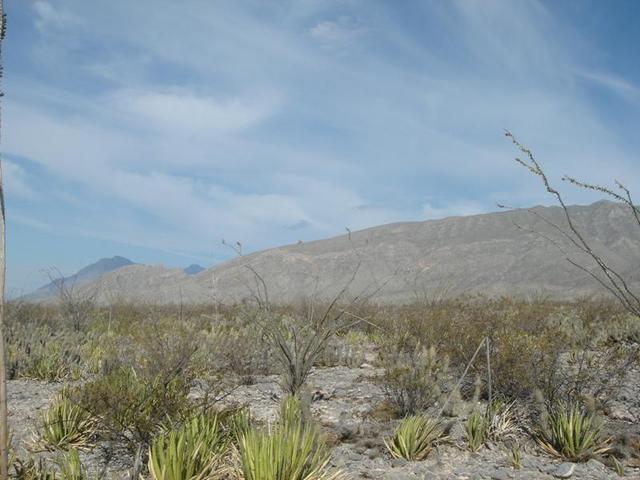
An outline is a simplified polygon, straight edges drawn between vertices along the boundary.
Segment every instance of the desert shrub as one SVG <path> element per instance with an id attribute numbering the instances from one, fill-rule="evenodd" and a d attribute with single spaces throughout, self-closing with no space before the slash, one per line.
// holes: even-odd
<path id="1" fill-rule="evenodd" d="M 473 452 L 478 451 L 488 438 L 490 426 L 490 420 L 484 415 L 477 411 L 474 411 L 468 418 L 465 424 L 465 433 L 469 448 Z"/>
<path id="2" fill-rule="evenodd" d="M 625 344 L 626 339 L 633 338 L 633 327 L 628 314 L 610 302 L 583 301 L 571 303 L 553 302 L 545 299 L 532 301 L 468 297 L 439 302 L 426 308 L 417 304 L 382 308 L 374 317 L 375 326 L 369 329 L 369 334 L 380 345 L 388 341 L 389 332 L 402 332 L 414 342 L 435 346 L 440 354 L 449 358 L 452 374 L 459 377 L 473 355 L 480 341 L 487 336 L 490 340 L 493 392 L 507 399 L 529 401 L 534 392 L 541 392 L 549 405 L 559 401 L 573 401 L 585 396 L 596 397 L 601 403 L 613 394 L 631 363 L 638 361 L 637 352 Z M 478 375 L 486 379 L 487 364 L 484 355 L 479 355 L 471 366 L 471 371 L 461 386 L 461 396 L 468 397 L 474 393 L 475 386 L 470 379 Z M 485 399 L 488 391 L 484 387 L 482 394 Z"/>
<path id="3" fill-rule="evenodd" d="M 62 394 L 55 398 L 49 407 L 42 413 L 40 421 L 41 425 L 37 444 L 48 450 L 63 449 L 83 449 L 91 447 L 91 439 L 95 433 L 95 421 L 87 411 Z"/>
<path id="4" fill-rule="evenodd" d="M 141 443 L 147 445 L 163 423 L 182 416 L 190 409 L 191 405 L 187 397 L 190 389 L 188 380 L 179 374 L 147 376 L 140 375 L 132 368 L 120 368 L 85 384 L 72 394 L 81 407 L 92 414 L 98 420 L 100 428 L 108 434 L 124 441 L 133 449 Z"/>
<path id="5" fill-rule="evenodd" d="M 399 415 L 403 416 L 415 414 L 429 407 L 437 400 L 441 393 L 440 385 L 445 381 L 448 370 L 448 359 L 444 356 L 440 355 L 434 347 L 428 347 L 405 336 L 390 336 L 380 348 L 380 361 L 385 370 L 381 379 L 384 390 Z"/>
<path id="6" fill-rule="evenodd" d="M 312 318 L 298 318 L 283 316 L 273 316 L 268 313 L 261 319 L 266 345 L 272 350 L 276 367 L 280 376 L 282 388 L 290 394 L 295 395 L 299 393 L 306 381 L 313 367 L 321 356 L 328 343 L 334 336 L 339 327 L 335 321 L 326 319 L 318 321 Z"/>
<path id="7" fill-rule="evenodd" d="M 256 376 L 269 374 L 274 371 L 272 353 L 264 343 L 261 329 L 251 324 L 246 323 L 242 316 L 232 318 L 230 322 L 213 322 L 201 331 L 201 339 L 203 346 L 197 351 L 197 358 L 209 373 L 219 373 L 228 376 L 232 375 L 236 377 L 238 382 L 245 385 L 254 384 Z"/>
<path id="8" fill-rule="evenodd" d="M 541 424 L 537 432 L 536 438 L 541 448 L 551 455 L 573 461 L 585 461 L 609 451 L 609 440 L 603 436 L 602 425 L 596 418 L 594 414 L 587 412 L 577 404 L 568 405 L 563 403 L 558 403 L 542 417 Z"/>
<path id="9" fill-rule="evenodd" d="M 365 353 L 367 348 L 371 348 L 371 343 L 365 335 L 358 331 L 351 330 L 346 332 L 342 335 L 337 335 L 328 342 L 317 362 L 318 365 L 327 367 L 340 366 L 346 366 L 352 368 L 357 368 L 365 362 Z"/>
<path id="10" fill-rule="evenodd" d="M 9 323 L 7 330 L 7 354 L 8 374 L 9 378 L 27 378 L 50 381 L 79 378 L 82 372 L 82 364 L 79 352 L 82 337 L 52 324 L 33 321 L 21 324 Z"/>
<path id="11" fill-rule="evenodd" d="M 442 425 L 440 422 L 426 415 L 417 415 L 404 418 L 396 429 L 392 438 L 383 440 L 388 450 L 394 458 L 403 458 L 410 461 L 417 461 L 424 460 L 432 450 L 437 441 L 444 436 Z"/>
<path id="12" fill-rule="evenodd" d="M 164 433 L 154 439 L 149 449 L 148 467 L 150 475 L 153 480 L 197 480 L 225 478 L 228 472 L 228 467 L 224 467 L 223 463 L 229 443 L 229 437 L 223 429 L 217 414 L 200 414 L 189 420 L 181 427 Z"/>

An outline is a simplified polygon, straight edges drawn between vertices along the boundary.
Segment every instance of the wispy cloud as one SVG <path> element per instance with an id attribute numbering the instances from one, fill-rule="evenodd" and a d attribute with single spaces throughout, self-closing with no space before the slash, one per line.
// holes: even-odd
<path id="1" fill-rule="evenodd" d="M 352 16 L 345 15 L 333 20 L 328 20 L 320 21 L 310 29 L 310 36 L 320 44 L 324 49 L 331 49 L 344 48 L 366 33 L 367 29 L 363 22 Z"/>
<path id="2" fill-rule="evenodd" d="M 33 172 L 16 161 L 6 165 L 9 195 L 23 216 L 38 225 L 76 236 L 117 240 L 160 250 L 227 255 L 219 239 L 238 239 L 251 250 L 332 235 L 387 222 L 484 212 L 497 201 L 514 205 L 549 202 L 536 183 L 513 164 L 514 148 L 502 138 L 503 127 L 511 130 L 533 149 L 554 179 L 568 172 L 599 181 L 605 161 L 607 178 L 623 178 L 631 188 L 640 186 L 632 127 L 636 112 L 624 117 L 602 105 L 592 88 L 595 83 L 631 102 L 639 99 L 636 74 L 615 75 L 586 52 L 582 39 L 590 33 L 577 31 L 550 4 L 536 1 L 436 2 L 402 2 L 402 6 L 359 0 L 250 3 L 232 1 L 179 3 L 153 0 L 93 2 L 82 0 L 38 1 L 10 4 L 24 24 L 13 26 L 23 36 L 7 39 L 8 57 L 3 139 L 5 151 L 38 167 Z M 576 193 L 569 199 L 579 201 L 589 198 Z M 64 213 L 53 206 L 64 201 Z"/>
<path id="3" fill-rule="evenodd" d="M 640 102 L 640 86 L 631 82 L 624 78 L 612 73 L 578 71 L 576 75 L 593 82 L 608 89 L 625 100 L 636 102 Z"/>

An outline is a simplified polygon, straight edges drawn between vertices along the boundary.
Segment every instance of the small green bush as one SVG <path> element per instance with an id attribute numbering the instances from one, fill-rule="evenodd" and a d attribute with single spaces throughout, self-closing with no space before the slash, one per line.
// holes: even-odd
<path id="1" fill-rule="evenodd" d="M 424 460 L 432 450 L 435 443 L 444 436 L 441 423 L 426 415 L 417 415 L 404 418 L 396 430 L 392 438 L 383 440 L 387 448 L 394 458 L 403 458 L 410 461 L 417 461 Z"/>
<path id="2" fill-rule="evenodd" d="M 405 336 L 397 337 L 392 337 L 381 346 L 380 361 L 385 370 L 382 379 L 383 388 L 391 403 L 396 409 L 400 416 L 412 415 L 424 410 L 434 404 L 441 393 L 440 384 L 444 382 L 448 369 L 448 360 L 446 356 L 440 355 L 434 347 L 429 348 Z"/>
<path id="3" fill-rule="evenodd" d="M 73 396 L 82 408 L 90 412 L 99 421 L 99 425 L 105 433 L 123 441 L 134 450 L 141 443 L 148 445 L 155 434 L 161 429 L 162 425 L 184 417 L 192 407 L 188 399 L 190 386 L 181 375 L 157 375 L 150 377 L 138 375 L 133 368 L 119 368 L 107 374 L 87 383 L 74 392 Z"/>

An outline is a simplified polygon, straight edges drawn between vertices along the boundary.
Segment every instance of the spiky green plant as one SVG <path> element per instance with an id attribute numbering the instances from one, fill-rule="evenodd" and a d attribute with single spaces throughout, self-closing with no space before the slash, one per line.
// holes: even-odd
<path id="1" fill-rule="evenodd" d="M 308 419 L 305 410 L 305 406 L 300 396 L 301 395 L 288 395 L 281 401 L 280 407 L 279 422 L 284 425 L 294 425 L 300 423 L 305 423 Z"/>
<path id="2" fill-rule="evenodd" d="M 619 477 L 624 477 L 625 475 L 625 468 L 623 464 L 614 456 L 611 456 L 612 467 L 613 469 Z"/>
<path id="3" fill-rule="evenodd" d="M 384 440 L 385 445 L 393 457 L 398 458 L 403 458 L 410 461 L 419 461 L 425 459 L 431 451 L 436 442 L 443 437 L 443 430 L 441 422 L 426 415 L 415 415 L 404 418 L 397 428 L 392 438 Z"/>
<path id="4" fill-rule="evenodd" d="M 56 463 L 58 466 L 61 480 L 86 480 L 88 476 L 85 469 L 80 460 L 78 450 L 72 449 L 67 453 L 62 456 L 63 457 L 57 459 Z"/>
<path id="5" fill-rule="evenodd" d="M 240 438 L 240 460 L 245 480 L 336 480 L 344 478 L 342 473 L 338 471 L 331 471 L 328 465 L 330 457 L 330 452 L 320 438 L 316 429 L 309 425 L 305 425 L 301 422 L 294 422 L 288 425 L 279 424 L 268 430 L 252 428 Z"/>
<path id="6" fill-rule="evenodd" d="M 487 439 L 490 427 L 490 420 L 488 420 L 486 416 L 475 410 L 469 417 L 465 425 L 465 432 L 469 447 L 472 452 L 477 452 Z"/>
<path id="7" fill-rule="evenodd" d="M 540 446 L 548 453 L 553 456 L 562 458 L 572 461 L 586 461 L 593 457 L 609 452 L 610 439 L 604 437 L 601 423 L 597 421 L 594 415 L 585 411 L 576 403 L 569 405 L 559 403 L 544 416 L 542 424 L 537 433 L 536 438 Z"/>
<path id="8" fill-rule="evenodd" d="M 86 449 L 91 448 L 91 440 L 96 430 L 96 425 L 92 416 L 81 407 L 74 403 L 63 394 L 56 397 L 52 403 L 41 415 L 41 429 L 35 443 L 42 448 L 48 450 Z"/>
<path id="9" fill-rule="evenodd" d="M 522 464 L 522 454 L 520 448 L 517 446 L 512 446 L 511 450 L 510 451 L 510 462 L 512 467 L 517 470 L 521 469 L 523 465 Z"/>
<path id="10" fill-rule="evenodd" d="M 200 480 L 221 478 L 227 473 L 227 469 L 222 466 L 229 442 L 229 437 L 223 430 L 217 415 L 207 414 L 200 414 L 189 421 L 179 428 L 171 430 L 153 440 L 149 450 L 148 469 L 153 480 Z"/>

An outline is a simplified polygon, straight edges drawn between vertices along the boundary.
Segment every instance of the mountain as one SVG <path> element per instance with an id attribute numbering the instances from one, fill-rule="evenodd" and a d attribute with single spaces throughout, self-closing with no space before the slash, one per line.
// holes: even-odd
<path id="1" fill-rule="evenodd" d="M 205 268 L 200 265 L 196 264 L 192 264 L 182 270 L 188 275 L 194 275 L 206 270 Z"/>
<path id="2" fill-rule="evenodd" d="M 117 269 L 125 266 L 136 265 L 130 260 L 121 256 L 116 256 L 109 258 L 103 258 L 81 269 L 72 275 L 58 279 L 54 279 L 48 284 L 41 287 L 27 297 L 35 297 L 39 298 L 46 297 L 57 294 L 60 286 L 61 285 L 77 288 L 84 284 L 90 283 L 98 279 L 104 275 Z"/>
<path id="3" fill-rule="evenodd" d="M 242 256 L 199 273 L 188 276 L 182 269 L 168 269 L 160 266 L 128 265 L 106 273 L 82 288 L 100 289 L 99 298 L 105 301 L 119 300 L 151 303 L 204 302 L 214 301 L 237 302 L 252 296 L 266 284 L 270 301 L 288 302 L 311 296 L 330 299 L 349 283 L 350 294 L 375 292 L 372 302 L 403 302 L 415 299 L 466 294 L 533 296 L 543 295 L 555 298 L 572 298 L 603 293 L 603 288 L 587 274 L 569 263 L 566 256 L 582 264 L 591 266 L 549 222 L 565 227 L 566 221 L 563 210 L 557 206 L 532 208 L 437 220 L 388 224 L 328 239 L 290 245 Z M 590 205 L 569 207 L 576 225 L 591 242 L 594 250 L 637 287 L 640 268 L 640 231 L 629 212 L 620 204 L 603 201 Z"/>

